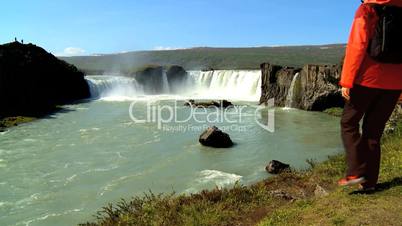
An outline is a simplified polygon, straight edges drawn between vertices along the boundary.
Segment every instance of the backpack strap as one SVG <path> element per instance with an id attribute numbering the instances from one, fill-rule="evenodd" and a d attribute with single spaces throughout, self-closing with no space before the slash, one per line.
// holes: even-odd
<path id="1" fill-rule="evenodd" d="M 373 3 L 369 3 L 366 5 L 368 5 L 373 8 L 376 12 L 377 16 L 379 16 L 380 17 L 384 12 L 387 6 L 382 5 Z"/>

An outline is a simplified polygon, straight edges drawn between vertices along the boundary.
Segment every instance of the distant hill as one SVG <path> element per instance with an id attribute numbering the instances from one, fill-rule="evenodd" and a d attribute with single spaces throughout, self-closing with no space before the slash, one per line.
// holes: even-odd
<path id="1" fill-rule="evenodd" d="M 65 57 L 60 58 L 75 65 L 82 70 L 89 72 L 105 71 L 110 72 L 128 71 L 148 65 L 182 65 L 186 70 L 225 69 L 257 69 L 262 62 L 269 62 L 274 64 L 300 67 L 306 64 L 336 64 L 340 62 L 345 52 L 345 44 L 332 44 L 334 45 L 298 46 L 268 47 L 242 48 L 197 48 L 176 50 L 156 51 L 141 51 L 93 56 Z"/>

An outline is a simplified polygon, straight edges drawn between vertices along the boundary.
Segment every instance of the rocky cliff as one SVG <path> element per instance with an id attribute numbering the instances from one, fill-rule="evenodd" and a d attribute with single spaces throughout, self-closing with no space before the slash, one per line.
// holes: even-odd
<path id="1" fill-rule="evenodd" d="M 174 65 L 167 68 L 166 73 L 167 79 L 169 84 L 170 92 L 175 94 L 179 94 L 180 92 L 186 84 L 188 74 L 187 71 L 185 71 L 183 67 L 175 65 Z"/>
<path id="2" fill-rule="evenodd" d="M 140 85 L 141 84 L 144 88 L 144 92 L 147 94 L 159 94 L 163 92 L 163 70 L 164 70 L 162 66 L 148 66 L 135 72 L 130 75 L 134 77 Z"/>
<path id="3" fill-rule="evenodd" d="M 25 45 L 18 42 L 0 45 L 0 117 L 19 115 L 26 115 L 34 116 L 48 112 L 53 109 L 56 105 L 60 105 L 81 99 L 89 97 L 89 89 L 83 73 L 79 71 L 76 67 L 60 60 L 40 47 L 30 44 Z"/>
<path id="4" fill-rule="evenodd" d="M 267 63 L 261 64 L 262 76 L 262 95 L 259 103 L 266 103 L 268 99 L 275 98 L 276 106 L 285 106 L 299 108 L 304 110 L 321 111 L 331 107 L 336 107 L 343 106 L 343 101 L 338 83 L 340 72 L 340 66 L 332 65 L 307 65 L 300 69 L 290 68 L 273 65 Z"/>
<path id="5" fill-rule="evenodd" d="M 139 84 L 141 84 L 145 89 L 145 94 L 153 94 L 170 93 L 179 94 L 180 90 L 185 84 L 188 75 L 184 68 L 180 66 L 175 65 L 166 67 L 162 66 L 147 66 L 141 69 L 131 73 L 128 75 L 135 78 Z"/>

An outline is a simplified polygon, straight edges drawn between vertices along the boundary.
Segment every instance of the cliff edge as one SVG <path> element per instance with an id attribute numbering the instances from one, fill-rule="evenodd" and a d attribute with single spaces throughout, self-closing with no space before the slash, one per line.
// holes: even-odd
<path id="1" fill-rule="evenodd" d="M 84 78 L 84 74 L 74 66 L 62 61 L 38 46 L 31 44 L 22 44 L 18 42 L 9 43 L 0 46 L 0 118 L 10 116 L 22 115 L 25 116 L 37 116 L 52 111 L 56 105 L 60 105 L 70 103 L 77 100 L 87 98 L 90 96 L 88 84 Z"/>

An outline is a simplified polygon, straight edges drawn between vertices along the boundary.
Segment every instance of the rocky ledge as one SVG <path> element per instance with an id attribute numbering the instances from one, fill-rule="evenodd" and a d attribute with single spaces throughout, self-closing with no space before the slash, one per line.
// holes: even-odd
<path id="1" fill-rule="evenodd" d="M 344 103 L 341 95 L 340 88 L 337 84 L 339 80 L 341 69 L 341 67 L 336 65 L 307 65 L 302 68 L 294 68 L 284 67 L 265 63 L 261 65 L 262 75 L 262 93 L 260 101 L 261 104 L 266 103 L 270 98 L 275 98 L 275 106 L 299 108 L 304 110 L 317 111 L 321 111 L 333 107 L 342 107 Z"/>

